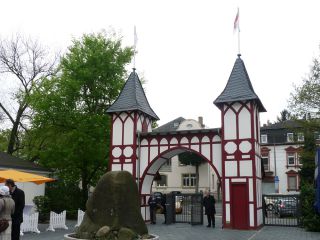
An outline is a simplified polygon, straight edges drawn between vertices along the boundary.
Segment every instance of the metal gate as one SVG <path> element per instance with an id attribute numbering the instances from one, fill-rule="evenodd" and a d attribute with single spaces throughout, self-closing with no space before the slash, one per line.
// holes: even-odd
<path id="1" fill-rule="evenodd" d="M 167 202 L 166 207 L 167 211 L 166 218 L 166 224 L 175 223 L 189 223 L 193 225 L 203 224 L 203 208 L 202 201 L 203 197 L 202 194 L 167 194 Z"/>
<path id="2" fill-rule="evenodd" d="M 301 221 L 300 216 L 301 216 L 300 205 L 300 195 L 294 195 L 272 194 L 267 195 L 263 195 L 263 221 L 264 225 L 285 226 L 297 226 L 301 225 Z"/>

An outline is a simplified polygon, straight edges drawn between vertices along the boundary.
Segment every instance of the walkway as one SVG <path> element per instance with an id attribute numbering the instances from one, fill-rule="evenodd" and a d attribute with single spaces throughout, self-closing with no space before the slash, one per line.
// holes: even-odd
<path id="1" fill-rule="evenodd" d="M 158 223 L 155 225 L 148 225 L 149 232 L 160 236 L 160 240 L 192 240 L 196 239 L 207 240 L 268 240 L 272 239 L 283 240 L 320 240 L 320 233 L 307 232 L 300 228 L 290 227 L 281 227 L 267 226 L 258 231 L 244 231 L 224 229 L 221 228 L 221 216 L 216 217 L 217 224 L 216 228 L 208 228 L 204 226 L 192 226 L 189 224 L 176 224 L 168 225 L 162 224 L 162 216 L 158 215 Z M 41 232 L 40 234 L 30 233 L 26 233 L 20 240 L 36 240 L 40 239 L 53 240 L 62 240 L 64 234 L 68 233 L 73 231 L 76 221 L 68 221 L 67 224 L 70 230 L 56 230 L 56 232 L 46 232 L 45 229 L 49 226 L 45 224 L 40 224 L 39 229 Z"/>

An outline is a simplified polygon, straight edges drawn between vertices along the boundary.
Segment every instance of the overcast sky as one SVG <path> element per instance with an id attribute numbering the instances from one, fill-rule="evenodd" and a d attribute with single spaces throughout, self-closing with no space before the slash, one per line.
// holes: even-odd
<path id="1" fill-rule="evenodd" d="M 160 119 L 160 125 L 179 117 L 197 119 L 199 115 L 204 117 L 204 123 L 210 127 L 220 127 L 220 112 L 212 103 L 224 89 L 237 56 L 237 34 L 233 34 L 233 24 L 238 6 L 240 10 L 240 27 L 241 53 L 255 91 L 268 111 L 261 114 L 261 123 L 275 120 L 280 111 L 287 107 L 287 102 L 294 83 L 299 84 L 308 73 L 314 57 L 319 56 L 320 32 L 320 1 L 252 0 L 234 1 L 192 0 L 151 0 L 141 1 L 131 0 L 123 1 L 93 0 L 87 1 L 73 0 L 27 0 L 1 1 L 1 37 L 9 36 L 18 32 L 38 39 L 43 44 L 57 50 L 65 50 L 71 43 L 72 37 L 79 38 L 82 34 L 95 32 L 112 27 L 122 34 L 124 45 L 133 45 L 133 26 L 136 25 L 138 37 L 136 64 L 137 71 L 147 82 L 144 86 L 149 103 Z"/>

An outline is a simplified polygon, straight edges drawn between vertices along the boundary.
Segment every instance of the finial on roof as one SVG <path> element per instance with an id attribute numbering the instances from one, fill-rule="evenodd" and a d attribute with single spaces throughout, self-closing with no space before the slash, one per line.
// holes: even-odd
<path id="1" fill-rule="evenodd" d="M 240 52 L 239 54 L 236 55 L 240 58 L 241 56 Z"/>
<path id="2" fill-rule="evenodd" d="M 133 70 L 134 73 L 136 69 L 135 67 L 132 68 Z"/>

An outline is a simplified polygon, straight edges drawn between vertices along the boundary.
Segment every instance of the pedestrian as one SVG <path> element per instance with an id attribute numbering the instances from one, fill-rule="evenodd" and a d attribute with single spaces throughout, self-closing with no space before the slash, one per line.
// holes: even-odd
<path id="1" fill-rule="evenodd" d="M 215 225 L 215 212 L 216 214 L 215 205 L 215 200 L 214 196 L 210 195 L 210 192 L 207 190 L 205 190 L 205 195 L 203 199 L 203 205 L 205 208 L 205 213 L 207 216 L 208 223 L 207 227 L 211 227 L 211 225 L 214 229 Z"/>
<path id="2" fill-rule="evenodd" d="M 166 224 L 166 194 L 163 194 L 161 198 L 161 204 L 162 212 L 164 216 L 164 220 L 163 224 Z"/>
<path id="3" fill-rule="evenodd" d="M 5 185 L 9 188 L 11 196 L 14 201 L 15 205 L 15 210 L 12 216 L 12 233 L 11 231 L 12 240 L 19 240 L 20 238 L 20 226 L 23 221 L 23 210 L 25 206 L 25 196 L 24 191 L 20 189 L 16 186 L 14 181 L 12 179 L 8 179 L 5 181 Z"/>
<path id="4" fill-rule="evenodd" d="M 0 220 L 7 220 L 9 225 L 8 226 L 4 231 L 0 233 L 0 240 L 11 240 L 11 236 L 12 220 L 11 216 L 14 212 L 15 206 L 15 204 L 13 200 L 10 195 L 9 188 L 6 186 L 1 186 L 0 189 Z"/>
<path id="5" fill-rule="evenodd" d="M 151 195 L 148 200 L 148 204 L 150 209 L 150 218 L 151 224 L 156 224 L 156 212 L 158 204 L 158 201 L 155 195 L 153 194 L 155 193 L 151 193 Z"/>

